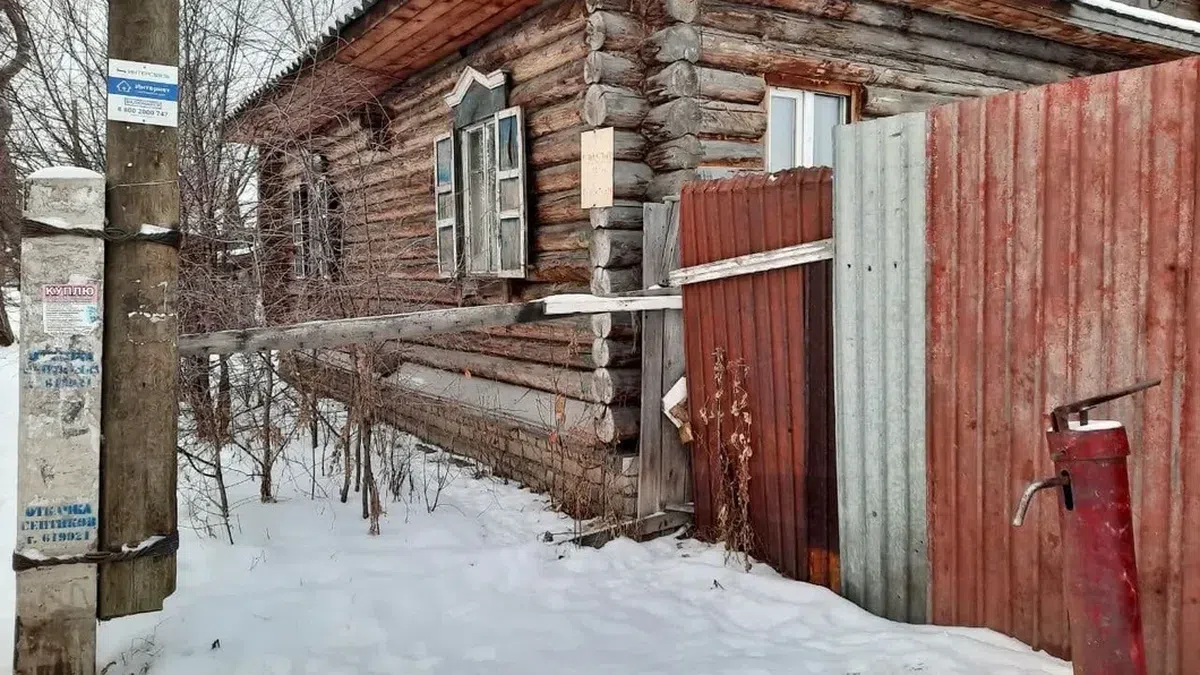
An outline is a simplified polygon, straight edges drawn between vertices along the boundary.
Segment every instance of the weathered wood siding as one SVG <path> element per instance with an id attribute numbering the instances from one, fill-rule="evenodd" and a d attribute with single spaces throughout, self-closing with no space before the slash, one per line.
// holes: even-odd
<path id="1" fill-rule="evenodd" d="M 580 207 L 580 132 L 589 127 L 582 115 L 598 52 L 591 46 L 608 32 L 595 27 L 583 0 L 551 0 L 531 10 L 453 56 L 410 77 L 379 97 L 377 103 L 389 121 L 385 130 L 372 132 L 362 115 L 351 109 L 297 145 L 297 150 L 277 153 L 265 164 L 276 197 L 264 197 L 264 217 L 274 222 L 283 254 L 275 267 L 284 279 L 290 277 L 290 238 L 285 195 L 302 181 L 301 147 L 323 154 L 344 214 L 343 279 L 291 281 L 284 296 L 271 303 L 275 320 L 364 315 L 451 306 L 534 299 L 557 293 L 587 292 L 598 284 L 616 289 L 640 262 L 640 232 L 594 228 L 587 212 Z M 522 107 L 525 118 L 530 214 L 530 263 L 526 280 L 438 279 L 435 233 L 432 150 L 435 137 L 451 130 L 451 112 L 444 100 L 468 65 L 485 74 L 499 68 L 508 72 L 508 105 Z M 550 409 L 580 405 L 595 413 L 590 445 L 576 440 L 561 449 L 559 464 L 569 467 L 595 464 L 583 455 L 610 456 L 632 447 L 637 427 L 619 422 L 637 417 L 638 343 L 628 320 L 601 336 L 587 317 L 451 335 L 390 346 L 390 363 L 408 362 L 527 389 L 533 397 L 550 396 Z M 518 419 L 505 427 L 504 401 L 496 401 L 497 416 L 447 405 L 443 400 L 436 415 L 400 410 L 388 414 L 435 443 L 443 439 L 442 421 L 464 432 L 451 445 L 479 457 L 533 436 L 548 451 L 548 440 L 569 430 L 525 427 L 515 436 Z M 651 171 L 625 170 L 645 153 L 639 136 L 625 134 L 618 140 L 619 176 L 617 198 L 640 205 Z M 579 482 L 562 465 L 555 474 L 561 483 Z M 619 498 L 591 502 L 590 512 L 611 507 Z M 554 486 L 539 478 L 535 485 L 552 490 Z"/>
<path id="2" fill-rule="evenodd" d="M 1174 16 L 1193 20 L 1200 18 L 1200 0 L 1115 0 L 1123 4 L 1146 9 L 1151 9 Z"/>
<path id="3" fill-rule="evenodd" d="M 680 184 L 697 176 L 697 169 L 764 169 L 764 136 L 767 124 L 766 93 L 770 85 L 790 78 L 852 86 L 857 92 L 858 115 L 869 118 L 925 109 L 961 97 L 977 97 L 1135 65 L 1126 57 L 1078 48 L 1027 35 L 870 0 L 833 3 L 822 0 L 660 0 L 665 18 L 661 27 L 649 35 L 641 52 L 651 71 L 645 89 L 651 105 L 642 128 L 650 144 L 647 162 L 656 171 L 651 195 L 677 194 Z"/>

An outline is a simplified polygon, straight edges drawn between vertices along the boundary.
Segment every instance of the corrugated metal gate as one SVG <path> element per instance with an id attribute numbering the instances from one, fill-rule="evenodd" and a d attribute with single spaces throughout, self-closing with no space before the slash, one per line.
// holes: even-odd
<path id="1" fill-rule="evenodd" d="M 723 487 L 736 487 L 722 471 L 717 449 L 734 430 L 728 423 L 720 431 L 713 415 L 718 407 L 727 413 L 737 397 L 735 378 L 744 390 L 750 419 L 744 428 L 749 440 L 749 505 L 754 554 L 789 576 L 840 590 L 832 384 L 832 297 L 831 262 L 825 261 L 685 285 L 683 295 L 689 406 L 695 435 L 693 468 L 696 521 L 702 535 L 715 536 Z M 831 173 L 827 168 L 742 177 L 686 185 L 681 196 L 681 263 L 684 268 L 825 239 L 832 236 Z M 719 390 L 716 383 L 718 353 L 729 363 Z"/>
<path id="2" fill-rule="evenodd" d="M 1039 503 L 1036 526 L 1015 530 L 1007 524 L 1017 495 L 1026 481 L 1052 472 L 1043 438 L 1046 411 L 1055 404 L 1126 385 L 1148 375 L 1167 383 L 1108 411 L 1130 427 L 1136 535 L 1148 659 L 1153 673 L 1200 673 L 1200 649 L 1184 646 L 1200 627 L 1200 289 L 1189 277 L 1200 253 L 1193 240 L 1197 202 L 1198 60 L 1186 61 L 1080 80 L 938 109 L 930 113 L 929 256 L 930 475 L 932 607 L 934 621 L 988 625 L 1062 654 L 1067 649 L 1058 525 L 1050 500 Z"/>
<path id="3" fill-rule="evenodd" d="M 988 626 L 1063 656 L 1068 646 L 1058 525 L 1053 500 L 1039 499 L 1023 529 L 1008 524 L 1016 500 L 1027 481 L 1052 473 L 1044 438 L 1047 410 L 1059 403 L 1132 383 L 1144 377 L 1162 377 L 1165 385 L 1101 411 L 1127 424 L 1134 453 L 1131 465 L 1137 547 L 1148 660 L 1153 675 L 1200 673 L 1200 649 L 1185 646 L 1200 627 L 1200 409 L 1200 286 L 1190 276 L 1200 265 L 1200 248 L 1195 241 L 1200 154 L 1200 61 L 1194 59 L 954 104 L 899 122 L 885 119 L 838 130 L 836 295 L 838 342 L 851 341 L 862 360 L 856 369 L 839 360 L 838 387 L 869 403 L 890 400 L 898 374 L 877 368 L 892 354 L 910 354 L 924 340 L 926 438 L 886 421 L 882 433 L 839 439 L 842 456 L 866 466 L 895 464 L 895 441 L 903 441 L 912 467 L 918 454 L 927 461 L 928 532 L 893 513 L 924 488 L 920 478 L 844 481 L 842 503 L 878 503 L 889 516 L 843 529 L 844 551 L 872 551 L 890 541 L 917 552 L 928 536 L 929 583 L 902 583 L 920 564 L 885 566 L 883 575 L 847 568 L 847 592 L 861 582 L 863 598 L 888 596 L 879 612 L 901 618 L 928 599 L 932 622 Z M 923 269 L 927 301 L 875 312 L 842 266 L 870 264 L 871 256 L 888 267 Z M 874 237 L 897 234 L 912 213 L 886 200 L 888 182 L 913 173 L 904 147 L 927 135 L 924 246 L 916 248 L 879 243 Z M 925 325 L 926 331 L 889 330 L 889 326 Z M 899 126 L 894 134 L 880 135 L 887 123 Z M 870 341 L 873 333 L 886 334 L 888 342 Z M 875 245 L 855 248 L 848 237 Z"/>

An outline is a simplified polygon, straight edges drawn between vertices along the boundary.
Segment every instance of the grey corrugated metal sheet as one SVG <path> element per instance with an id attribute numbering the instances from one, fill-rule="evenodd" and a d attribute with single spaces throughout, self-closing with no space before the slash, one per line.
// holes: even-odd
<path id="1" fill-rule="evenodd" d="M 838 128 L 836 135 L 836 168 L 834 186 L 835 277 L 834 282 L 834 337 L 838 499 L 843 594 L 869 611 L 896 620 L 923 622 L 927 619 L 928 585 L 925 418 L 925 291 L 926 115 L 910 114 Z"/>

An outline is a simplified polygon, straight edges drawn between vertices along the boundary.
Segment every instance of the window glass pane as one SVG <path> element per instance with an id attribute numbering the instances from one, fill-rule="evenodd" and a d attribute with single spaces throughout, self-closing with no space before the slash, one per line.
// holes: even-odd
<path id="1" fill-rule="evenodd" d="M 437 166 L 436 177 L 438 185 L 446 185 L 451 183 L 452 175 L 452 162 L 451 139 L 447 138 L 438 142 L 436 146 L 436 162 Z"/>
<path id="2" fill-rule="evenodd" d="M 844 123 L 843 103 L 844 97 L 816 94 L 814 98 L 814 106 L 812 138 L 813 146 L 813 166 L 832 166 L 834 154 L 833 149 L 833 130 L 835 126 Z"/>
<path id="3" fill-rule="evenodd" d="M 795 167 L 797 150 L 795 146 L 797 117 L 797 100 L 789 97 L 772 95 L 770 102 L 770 116 L 768 126 L 768 154 L 769 162 L 768 171 L 774 172 Z"/>
<path id="4" fill-rule="evenodd" d="M 500 211 L 514 211 L 520 208 L 520 178 L 508 178 L 500 181 Z"/>
<path id="5" fill-rule="evenodd" d="M 501 269 L 508 271 L 516 271 L 520 266 L 522 261 L 521 240 L 521 221 L 517 218 L 507 218 L 500 221 L 501 237 Z"/>
<path id="6" fill-rule="evenodd" d="M 517 168 L 518 164 L 518 141 L 516 125 L 518 119 L 514 116 L 501 118 L 498 122 L 499 144 L 500 155 L 498 159 L 499 170 L 505 171 Z"/>
<path id="7" fill-rule="evenodd" d="M 437 213 L 436 218 L 439 220 L 445 220 L 453 217 L 454 213 L 453 209 L 454 205 L 454 195 L 450 192 L 445 192 L 437 194 Z"/>
<path id="8" fill-rule="evenodd" d="M 453 228 L 447 227 L 437 229 L 439 264 L 439 269 L 445 272 L 449 272 L 455 269 L 456 266 L 453 258 L 454 242 L 454 233 Z"/>
<path id="9" fill-rule="evenodd" d="M 495 222 L 495 162 L 493 141 L 494 125 L 490 124 L 465 132 L 466 171 L 465 220 L 469 237 L 468 260 L 468 270 L 478 272 L 495 271 L 496 265 L 494 250 L 496 245 Z"/>

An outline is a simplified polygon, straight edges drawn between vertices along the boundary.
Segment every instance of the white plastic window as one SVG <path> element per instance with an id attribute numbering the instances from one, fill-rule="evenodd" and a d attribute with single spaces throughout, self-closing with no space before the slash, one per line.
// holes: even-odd
<path id="1" fill-rule="evenodd" d="M 768 102 L 767 159 L 768 171 L 774 172 L 797 167 L 833 166 L 833 128 L 848 121 L 849 99 L 845 96 L 791 89 L 771 88 Z"/>

